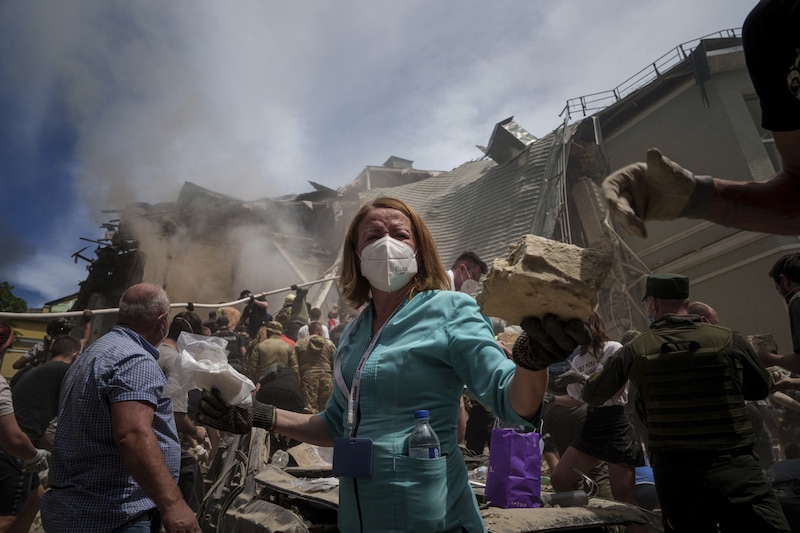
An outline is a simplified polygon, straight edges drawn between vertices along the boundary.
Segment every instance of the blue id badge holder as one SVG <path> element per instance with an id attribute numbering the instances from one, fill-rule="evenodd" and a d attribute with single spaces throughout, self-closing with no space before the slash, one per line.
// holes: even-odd
<path id="1" fill-rule="evenodd" d="M 335 365 L 335 378 L 346 398 L 348 398 L 346 419 L 347 425 L 346 437 L 334 438 L 332 471 L 333 475 L 354 478 L 368 478 L 372 476 L 373 468 L 373 439 L 367 438 L 355 437 L 358 425 L 357 415 L 360 393 L 361 374 L 368 358 L 379 338 L 382 328 L 373 336 L 356 369 L 349 392 L 341 376 L 341 359 L 337 357 Z M 361 315 L 355 319 L 360 321 Z M 347 334 L 352 331 L 353 325 Z"/>
<path id="2" fill-rule="evenodd" d="M 332 472 L 334 476 L 342 476 L 354 478 L 368 478 L 372 476 L 373 442 L 371 438 L 345 437 L 341 437 L 334 440 L 333 455 Z"/>

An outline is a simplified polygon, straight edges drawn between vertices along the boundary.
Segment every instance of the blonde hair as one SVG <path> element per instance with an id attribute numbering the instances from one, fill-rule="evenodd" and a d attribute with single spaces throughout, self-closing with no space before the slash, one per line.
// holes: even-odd
<path id="1" fill-rule="evenodd" d="M 357 253 L 359 225 L 372 210 L 380 208 L 392 209 L 400 212 L 410 219 L 416 246 L 416 255 L 418 271 L 412 280 L 412 286 L 408 296 L 409 299 L 419 292 L 430 290 L 447 290 L 450 286 L 450 281 L 440 261 L 434 239 L 421 217 L 407 204 L 401 200 L 388 197 L 380 197 L 363 205 L 353 219 L 346 233 L 343 246 L 343 258 L 341 280 L 342 294 L 355 309 L 370 301 L 370 284 L 360 271 L 360 263 Z"/>

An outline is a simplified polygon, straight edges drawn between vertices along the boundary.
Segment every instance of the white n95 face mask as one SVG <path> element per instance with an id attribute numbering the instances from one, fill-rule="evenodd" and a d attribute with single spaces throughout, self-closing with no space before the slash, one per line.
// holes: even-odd
<path id="1" fill-rule="evenodd" d="M 384 236 L 365 247 L 360 254 L 361 265 L 361 272 L 374 288 L 386 292 L 393 292 L 405 286 L 418 270 L 416 254 L 410 246 L 389 236 Z"/>
<path id="2" fill-rule="evenodd" d="M 471 296 L 475 296 L 479 290 L 479 286 L 478 282 L 472 279 L 464 280 L 459 290 L 462 292 L 467 294 Z"/>

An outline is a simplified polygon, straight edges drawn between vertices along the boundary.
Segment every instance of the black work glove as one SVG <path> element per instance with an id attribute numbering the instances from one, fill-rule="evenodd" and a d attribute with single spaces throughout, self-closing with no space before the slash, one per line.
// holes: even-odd
<path id="1" fill-rule="evenodd" d="M 585 379 L 584 375 L 574 369 L 569 369 L 556 377 L 554 381 L 554 385 L 559 388 L 566 388 L 567 385 L 577 383 L 582 383 Z"/>
<path id="2" fill-rule="evenodd" d="M 255 300 L 255 296 L 253 295 L 251 295 L 249 299 L 249 302 L 251 305 L 254 304 Z"/>
<path id="3" fill-rule="evenodd" d="M 583 321 L 576 319 L 565 321 L 560 320 L 556 315 L 548 314 L 542 319 L 535 317 L 526 317 L 520 325 L 525 332 L 517 340 L 512 351 L 512 358 L 517 365 L 529 370 L 536 371 L 544 369 L 552 364 L 566 360 L 569 356 L 579 345 L 588 344 L 591 340 L 591 334 Z"/>
<path id="4" fill-rule="evenodd" d="M 202 425 L 212 427 L 224 431 L 237 434 L 249 433 L 253 426 L 269 430 L 273 429 L 276 408 L 272 405 L 266 404 L 253 400 L 253 405 L 246 408 L 228 405 L 220 398 L 218 389 L 210 391 L 204 390 L 199 406 L 199 412 L 196 417 L 197 421 Z"/>
<path id="5" fill-rule="evenodd" d="M 291 290 L 296 291 L 299 289 L 298 285 L 294 284 L 293 283 L 290 287 Z"/>

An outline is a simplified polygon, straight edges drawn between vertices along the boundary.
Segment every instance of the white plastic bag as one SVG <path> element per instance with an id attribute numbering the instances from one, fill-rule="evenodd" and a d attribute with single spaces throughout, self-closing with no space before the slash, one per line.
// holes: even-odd
<path id="1" fill-rule="evenodd" d="M 180 360 L 173 370 L 164 391 L 165 395 L 172 397 L 178 394 L 188 394 L 189 390 L 197 388 L 205 390 L 218 389 L 222 400 L 228 405 L 245 407 L 252 404 L 252 392 L 256 388 L 251 380 L 234 369 L 227 361 L 227 341 L 219 337 L 197 335 L 182 331 L 177 341 Z"/>

